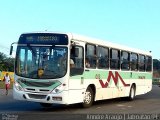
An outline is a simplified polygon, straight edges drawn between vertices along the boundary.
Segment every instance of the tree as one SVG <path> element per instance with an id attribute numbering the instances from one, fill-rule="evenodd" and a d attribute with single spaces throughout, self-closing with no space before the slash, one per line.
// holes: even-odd
<path id="1" fill-rule="evenodd" d="M 0 71 L 8 71 L 13 72 L 14 70 L 14 58 L 7 57 L 4 53 L 0 52 Z"/>
<path id="2" fill-rule="evenodd" d="M 153 66 L 154 70 L 160 70 L 160 61 L 157 59 L 153 59 Z"/>
<path id="3" fill-rule="evenodd" d="M 157 59 L 153 59 L 153 78 L 160 78 L 160 61 Z"/>

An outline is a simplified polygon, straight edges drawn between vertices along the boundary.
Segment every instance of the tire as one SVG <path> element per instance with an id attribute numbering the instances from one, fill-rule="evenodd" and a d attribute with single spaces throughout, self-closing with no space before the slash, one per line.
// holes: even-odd
<path id="1" fill-rule="evenodd" d="M 131 101 L 135 99 L 136 88 L 133 84 L 130 89 L 130 91 L 128 99 L 129 100 Z"/>
<path id="2" fill-rule="evenodd" d="M 52 104 L 48 103 L 41 103 L 39 104 L 43 107 L 48 108 L 52 107 Z"/>
<path id="3" fill-rule="evenodd" d="M 84 108 L 88 108 L 88 107 L 92 106 L 94 99 L 94 94 L 92 89 L 90 88 L 92 87 L 88 87 L 85 93 L 84 100 L 82 104 Z"/>

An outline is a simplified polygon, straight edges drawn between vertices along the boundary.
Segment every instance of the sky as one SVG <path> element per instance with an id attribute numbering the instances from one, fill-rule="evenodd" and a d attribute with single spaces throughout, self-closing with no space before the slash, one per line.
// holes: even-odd
<path id="1" fill-rule="evenodd" d="M 160 0 L 0 0 L 0 51 L 8 55 L 11 43 L 18 41 L 20 34 L 27 32 L 43 31 L 47 30 L 48 31 L 71 32 L 86 36 L 104 40 L 124 45 L 129 47 L 141 49 L 147 51 L 152 51 L 153 59 L 160 59 Z"/>

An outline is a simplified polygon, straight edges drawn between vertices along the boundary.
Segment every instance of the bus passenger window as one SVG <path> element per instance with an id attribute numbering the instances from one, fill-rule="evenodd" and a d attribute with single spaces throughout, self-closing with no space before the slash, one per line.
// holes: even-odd
<path id="1" fill-rule="evenodd" d="M 152 72 L 152 57 L 148 56 L 146 56 L 145 67 L 146 65 L 146 71 L 150 72 L 151 70 Z"/>
<path id="2" fill-rule="evenodd" d="M 131 66 L 131 70 L 136 71 L 138 70 L 138 54 L 134 53 L 131 53 L 130 60 Z"/>
<path id="3" fill-rule="evenodd" d="M 86 45 L 86 55 L 85 55 L 88 62 L 90 63 L 90 67 L 87 68 L 96 68 L 97 62 L 96 50 L 96 46 L 95 45 L 87 44 Z"/>
<path id="4" fill-rule="evenodd" d="M 89 69 L 90 65 L 88 58 L 85 59 L 85 65 L 87 69 L 88 67 Z"/>
<path id="5" fill-rule="evenodd" d="M 97 48 L 97 52 L 98 64 L 98 68 L 101 69 L 108 69 L 109 67 L 109 49 L 101 46 L 98 46 Z"/>
<path id="6" fill-rule="evenodd" d="M 139 70 L 141 71 L 145 71 L 145 56 L 143 55 L 139 55 Z"/>
<path id="7" fill-rule="evenodd" d="M 120 69 L 120 51 L 115 49 L 111 49 L 110 54 L 110 68 L 113 69 Z"/>
<path id="8" fill-rule="evenodd" d="M 129 58 L 129 52 L 123 51 L 121 53 L 121 69 L 124 70 L 129 70 L 130 69 Z"/>

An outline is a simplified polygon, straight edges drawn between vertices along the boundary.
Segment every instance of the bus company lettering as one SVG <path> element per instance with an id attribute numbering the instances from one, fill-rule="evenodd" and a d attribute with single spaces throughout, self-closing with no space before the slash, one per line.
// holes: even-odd
<path id="1" fill-rule="evenodd" d="M 115 77 L 114 75 L 111 70 L 110 72 L 109 70 L 109 74 L 106 82 L 104 82 L 101 80 L 99 80 L 100 84 L 101 84 L 102 88 L 107 88 L 111 79 L 112 78 L 116 86 L 117 86 L 118 80 L 120 80 L 125 87 L 130 86 L 130 84 L 126 84 L 122 78 L 116 70 L 115 73 Z"/>
<path id="2" fill-rule="evenodd" d="M 145 76 L 140 76 L 137 78 L 141 79 L 145 79 Z"/>

